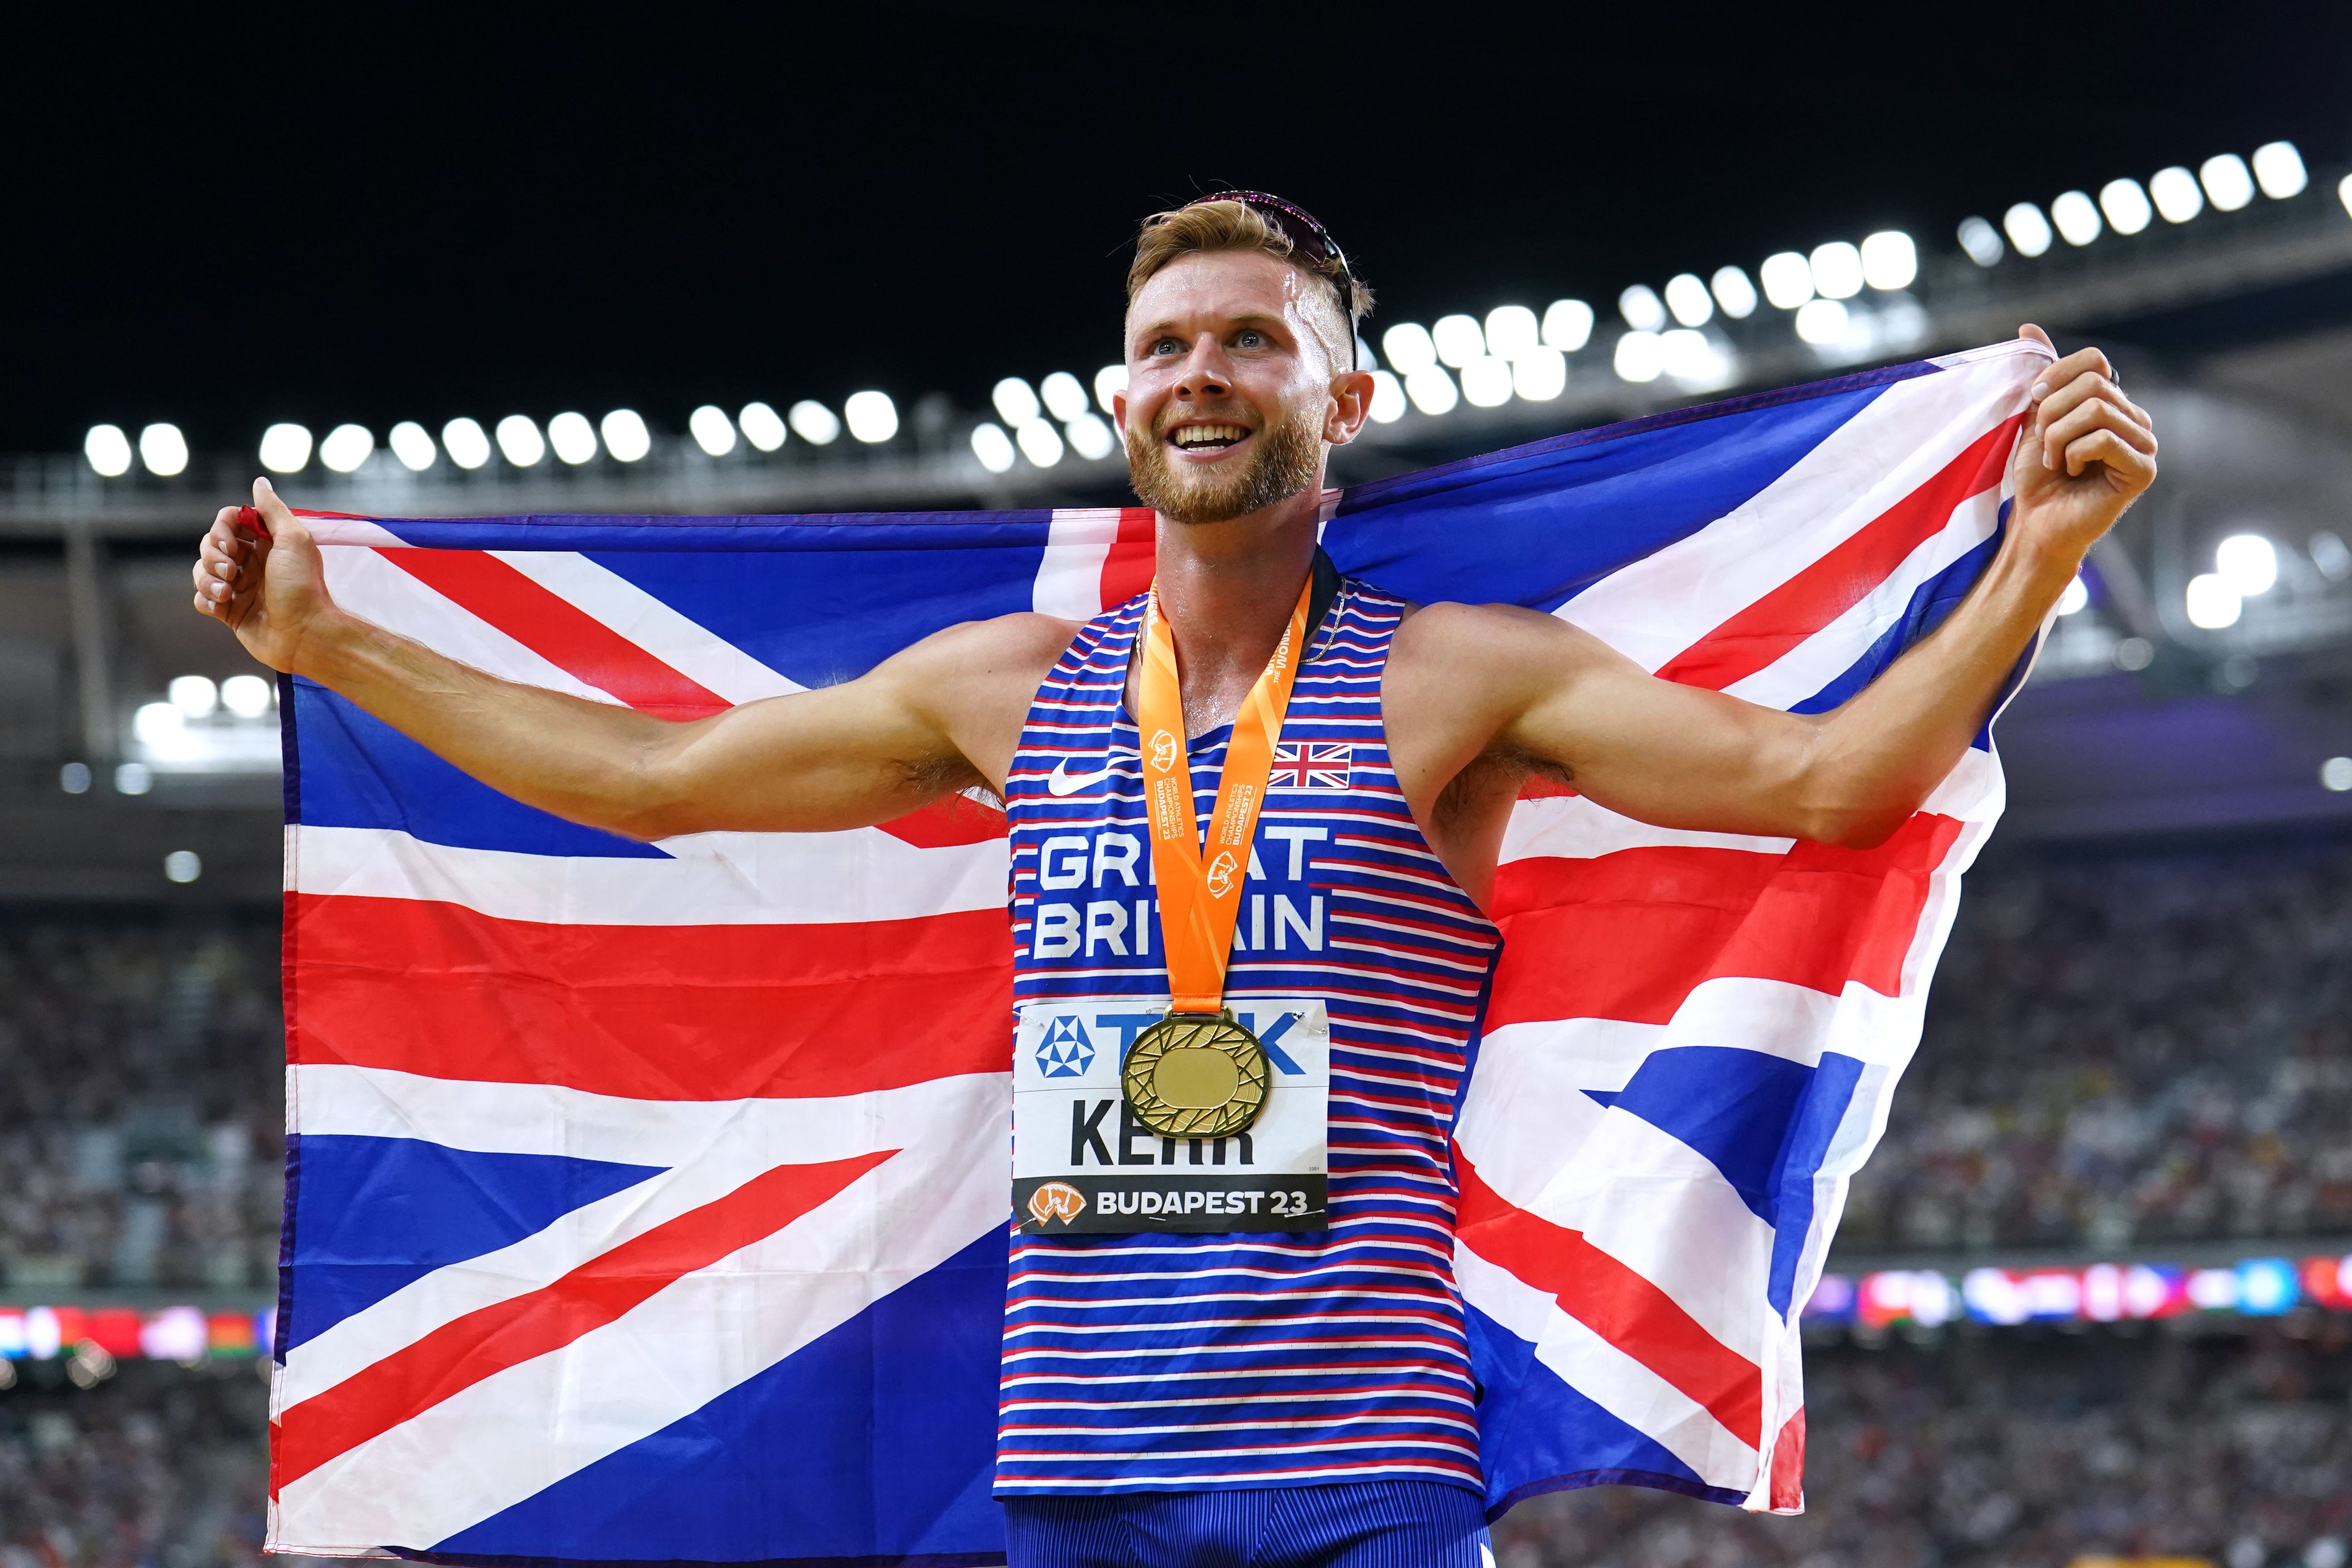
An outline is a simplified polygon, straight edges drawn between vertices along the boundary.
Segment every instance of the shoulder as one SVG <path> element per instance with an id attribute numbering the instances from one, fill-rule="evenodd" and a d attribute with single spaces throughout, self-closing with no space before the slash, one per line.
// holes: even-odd
<path id="1" fill-rule="evenodd" d="M 1017 674 L 1035 684 L 1071 644 L 1082 624 L 1029 611 L 949 626 L 905 649 L 887 662 L 899 671 L 958 683 Z"/>
<path id="2" fill-rule="evenodd" d="M 1604 645 L 1559 617 L 1512 605 L 1440 602 L 1406 607 L 1404 620 L 1395 635 L 1393 657 L 1416 664 L 1425 662 L 1470 669 L 1520 665 L 1532 657 L 1570 658 L 1587 647 L 1598 653 Z"/>

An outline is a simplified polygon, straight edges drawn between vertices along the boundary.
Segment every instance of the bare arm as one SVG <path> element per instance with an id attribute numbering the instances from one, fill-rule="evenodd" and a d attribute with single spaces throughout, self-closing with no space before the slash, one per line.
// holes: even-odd
<path id="1" fill-rule="evenodd" d="M 1408 622 L 1407 633 L 1466 649 L 1478 643 L 1493 721 L 1485 735 L 1465 734 L 1458 758 L 1435 760 L 1449 778 L 1482 751 L 1565 773 L 1582 794 L 1614 811 L 1662 826 L 1802 837 L 1860 847 L 1882 842 L 1906 820 L 1958 762 L 1987 717 L 2002 683 L 2092 545 L 2154 479 L 2156 442 L 2146 416 L 2114 385 L 2105 358 L 2092 349 L 2050 366 L 2012 465 L 2015 502 L 2004 543 L 1990 568 L 1948 620 L 1859 694 L 1828 714 L 1798 716 L 1653 677 L 1593 637 L 1555 618 L 1505 607 L 1434 606 Z"/>
<path id="2" fill-rule="evenodd" d="M 633 710 L 497 679 L 340 610 L 326 593 L 317 543 L 264 481 L 255 497 L 272 537 L 257 539 L 236 526 L 236 509 L 225 509 L 205 536 L 194 571 L 197 609 L 227 622 L 257 659 L 325 685 L 497 790 L 566 818 L 645 839 L 711 829 L 823 831 L 885 822 L 962 787 L 983 783 L 1000 790 L 1033 692 L 1071 634 L 1066 623 L 1024 615 L 945 629 L 844 685 L 752 702 L 708 719 L 676 724 Z"/>

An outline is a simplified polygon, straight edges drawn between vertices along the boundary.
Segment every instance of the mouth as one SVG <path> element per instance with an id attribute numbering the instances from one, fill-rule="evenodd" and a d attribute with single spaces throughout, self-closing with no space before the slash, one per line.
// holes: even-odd
<path id="1" fill-rule="evenodd" d="M 1170 431 L 1166 441 L 1181 452 L 1212 454 L 1228 450 L 1244 441 L 1252 434 L 1247 427 L 1237 423 L 1198 421 L 1180 425 Z"/>

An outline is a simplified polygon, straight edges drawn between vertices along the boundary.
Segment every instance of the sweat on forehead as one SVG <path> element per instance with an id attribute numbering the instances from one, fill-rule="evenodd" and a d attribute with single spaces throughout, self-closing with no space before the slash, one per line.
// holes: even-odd
<path id="1" fill-rule="evenodd" d="M 1189 252 L 1169 262 L 1141 285 L 1130 300 L 1126 325 L 1129 350 L 1144 335 L 1166 328 L 1190 337 L 1217 322 L 1279 320 L 1288 324 L 1294 334 L 1316 342 L 1335 372 L 1349 366 L 1349 336 L 1333 289 L 1324 279 L 1285 259 L 1244 249 Z"/>

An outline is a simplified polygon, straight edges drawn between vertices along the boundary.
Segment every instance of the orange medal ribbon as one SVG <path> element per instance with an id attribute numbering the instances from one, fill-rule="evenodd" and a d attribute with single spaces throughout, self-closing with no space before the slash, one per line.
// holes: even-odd
<path id="1" fill-rule="evenodd" d="M 1219 1014 L 1255 829 L 1271 776 L 1274 749 L 1306 647 L 1313 578 L 1310 573 L 1278 647 L 1246 698 L 1234 721 L 1204 848 L 1198 827 L 1173 636 L 1159 607 L 1155 581 L 1147 616 L 1145 659 L 1139 684 L 1139 724 L 1143 774 L 1159 889 L 1163 943 L 1172 995 L 1172 1014 Z"/>

